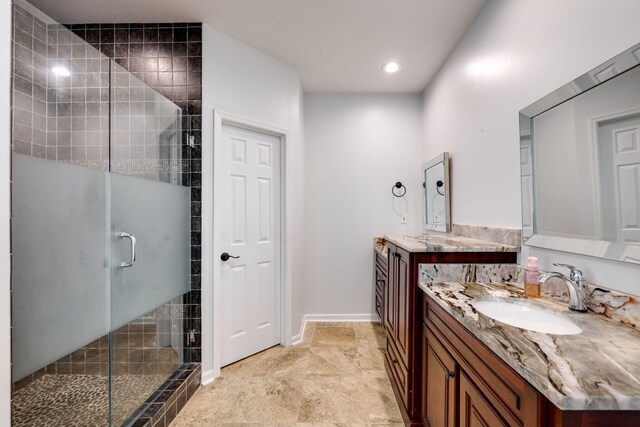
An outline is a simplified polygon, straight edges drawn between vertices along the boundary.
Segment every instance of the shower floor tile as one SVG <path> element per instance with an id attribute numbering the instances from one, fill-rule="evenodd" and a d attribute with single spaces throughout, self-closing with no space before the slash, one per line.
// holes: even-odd
<path id="1" fill-rule="evenodd" d="M 60 426 L 71 427 L 106 426 L 108 409 L 108 377 L 97 375 L 50 375 L 42 377 L 14 393 L 12 401 L 12 427 L 31 426 Z M 113 426 L 119 426 L 154 392 L 166 381 L 167 375 L 122 375 L 113 378 Z"/>

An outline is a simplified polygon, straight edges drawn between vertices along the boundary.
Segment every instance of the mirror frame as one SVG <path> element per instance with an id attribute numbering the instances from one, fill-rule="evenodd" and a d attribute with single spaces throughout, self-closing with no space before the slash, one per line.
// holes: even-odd
<path id="1" fill-rule="evenodd" d="M 450 185 L 450 157 L 448 152 L 443 152 L 442 154 L 434 158 L 422 166 L 423 190 L 425 213 L 423 217 L 423 228 L 428 231 L 451 232 L 451 208 Z M 426 191 L 426 171 L 439 163 L 443 163 L 444 167 L 444 180 L 445 202 L 445 218 L 446 222 L 444 227 L 429 223 L 427 214 L 429 207 Z"/>
<path id="2" fill-rule="evenodd" d="M 520 139 L 530 135 L 533 171 L 535 177 L 535 129 L 532 129 L 533 119 L 537 116 L 595 87 L 621 75 L 640 65 L 640 43 L 635 45 L 533 103 L 520 111 Z M 534 179 L 532 186 L 534 204 L 531 208 L 531 223 L 533 233 L 527 236 L 524 229 L 525 219 L 525 202 L 521 187 L 521 201 L 523 230 L 522 235 L 523 245 L 566 252 L 631 263 L 640 263 L 640 245 L 635 245 L 601 240 L 563 237 L 546 235 L 536 233 L 536 211 L 535 207 L 536 191 Z M 523 154 L 521 149 L 520 159 L 522 164 Z"/>

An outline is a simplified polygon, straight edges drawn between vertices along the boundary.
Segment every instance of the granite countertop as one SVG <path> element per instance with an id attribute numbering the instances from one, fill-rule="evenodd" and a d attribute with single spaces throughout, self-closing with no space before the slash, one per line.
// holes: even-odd
<path id="1" fill-rule="evenodd" d="M 631 327 L 594 313 L 578 313 L 570 311 L 566 305 L 547 298 L 527 299 L 527 303 L 539 306 L 571 320 L 584 331 L 578 335 L 554 335 L 520 329 L 494 320 L 476 311 L 469 302 L 475 297 L 494 297 L 524 299 L 522 289 L 509 283 L 448 282 L 444 283 L 422 281 L 418 286 L 442 307 L 561 410 L 640 410 L 640 330 Z"/>
<path id="2" fill-rule="evenodd" d="M 387 241 L 383 238 L 379 237 L 375 237 L 377 238 L 374 238 L 374 249 L 381 255 L 385 258 L 388 258 L 388 252 Z"/>
<path id="3" fill-rule="evenodd" d="M 384 239 L 410 252 L 518 252 L 519 248 L 515 246 L 485 241 L 447 234 L 430 234 L 418 236 L 391 236 L 385 235 Z"/>

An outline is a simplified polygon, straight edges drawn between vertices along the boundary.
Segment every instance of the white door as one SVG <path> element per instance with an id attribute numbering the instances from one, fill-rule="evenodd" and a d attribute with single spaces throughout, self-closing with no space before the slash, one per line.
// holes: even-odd
<path id="1" fill-rule="evenodd" d="M 222 191 L 221 198 L 221 246 L 223 251 L 235 257 L 221 262 L 222 314 L 221 367 L 280 343 L 280 184 L 280 138 L 231 126 L 222 125 L 221 167 Z"/>
<path id="2" fill-rule="evenodd" d="M 634 116 L 601 125 L 599 129 L 599 148 L 601 175 L 601 189 L 606 237 L 621 242 L 640 242 L 640 116 Z"/>

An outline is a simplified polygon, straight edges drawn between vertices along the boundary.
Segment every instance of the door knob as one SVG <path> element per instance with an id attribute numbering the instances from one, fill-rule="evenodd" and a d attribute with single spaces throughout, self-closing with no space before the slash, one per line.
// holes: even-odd
<path id="1" fill-rule="evenodd" d="M 225 252 L 221 254 L 220 259 L 223 261 L 227 261 L 231 258 L 237 259 L 240 257 L 238 256 L 233 256 L 229 254 L 226 252 Z"/>

